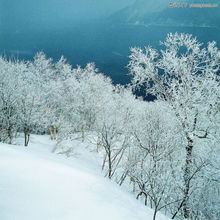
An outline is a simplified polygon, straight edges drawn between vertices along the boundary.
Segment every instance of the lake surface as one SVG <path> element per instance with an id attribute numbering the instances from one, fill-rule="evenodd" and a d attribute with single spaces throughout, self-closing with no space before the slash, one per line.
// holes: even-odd
<path id="1" fill-rule="evenodd" d="M 36 52 L 42 50 L 50 57 L 54 58 L 56 60 L 63 54 L 73 66 L 78 64 L 83 66 L 88 62 L 95 62 L 100 71 L 112 77 L 114 83 L 120 83 L 124 84 L 129 82 L 128 70 L 126 66 L 129 61 L 130 47 L 139 46 L 151 45 L 158 48 L 159 42 L 164 40 L 168 32 L 179 32 L 190 33 L 198 37 L 199 40 L 205 43 L 214 40 L 220 45 L 220 28 L 206 28 L 184 27 L 173 27 L 151 26 L 147 27 L 143 26 L 114 24 L 106 22 L 92 23 L 74 24 L 60 28 L 53 27 L 43 30 L 39 27 L 27 30 L 28 29 L 0 31 L 0 53 L 5 55 L 18 57 L 22 59 L 31 59 Z"/>

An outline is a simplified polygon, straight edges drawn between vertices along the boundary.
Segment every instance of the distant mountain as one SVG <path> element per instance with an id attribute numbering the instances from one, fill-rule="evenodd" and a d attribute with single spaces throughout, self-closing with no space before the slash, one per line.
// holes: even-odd
<path id="1" fill-rule="evenodd" d="M 121 23 L 132 24 L 150 25 L 171 26 L 196 27 L 220 27 L 220 5 L 218 1 L 214 0 L 206 2 L 200 1 L 187 1 L 183 2 L 173 1 L 177 4 L 172 6 L 174 7 L 170 7 L 170 0 L 137 0 L 134 4 L 123 9 L 111 15 L 110 20 Z M 218 7 L 193 7 L 189 4 L 218 4 Z M 185 5 L 181 5 L 181 3 L 185 3 Z"/>
<path id="2" fill-rule="evenodd" d="M 51 29 L 58 29 L 66 27 L 70 27 L 77 24 L 88 22 L 94 22 L 105 19 L 113 13 L 134 3 L 136 0 L 121 0 L 117 1 L 107 0 L 61 0 L 36 0 L 18 0 L 20 1 L 12 0 L 0 0 L 0 33 L 5 33 L 20 32 L 28 30 L 31 31 L 35 30 L 39 31 Z"/>

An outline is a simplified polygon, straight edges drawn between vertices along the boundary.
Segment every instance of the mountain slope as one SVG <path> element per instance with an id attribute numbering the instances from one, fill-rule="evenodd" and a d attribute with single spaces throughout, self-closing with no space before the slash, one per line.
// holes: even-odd
<path id="1" fill-rule="evenodd" d="M 165 26 L 184 26 L 189 27 L 187 26 L 196 27 L 220 27 L 220 5 L 217 7 L 192 7 L 191 3 L 200 4 L 218 4 L 219 2 L 215 0 L 206 2 L 196 1 L 189 1 L 185 2 L 181 1 L 175 1 L 174 7 L 169 7 L 169 5 L 173 1 L 165 0 L 164 1 L 158 0 L 150 0 L 148 1 L 138 0 L 131 6 L 129 6 L 113 14 L 109 19 L 115 22 L 134 24 L 156 25 Z"/>
<path id="2" fill-rule="evenodd" d="M 51 150 L 54 144 L 47 136 L 33 136 L 31 145 L 27 148 L 19 146 L 0 144 L 0 175 L 1 173 L 0 184 L 1 195 L 0 202 L 0 219 L 3 220 L 97 220 L 152 220 L 152 211 L 133 198 L 133 196 L 123 191 L 120 187 L 113 183 L 102 177 L 95 155 L 82 148 L 86 148 L 80 142 L 75 142 L 76 148 L 80 149 L 80 153 L 77 157 L 71 158 L 66 158 L 62 155 L 50 154 Z M 158 214 L 158 220 L 168 220 L 165 216 Z"/>

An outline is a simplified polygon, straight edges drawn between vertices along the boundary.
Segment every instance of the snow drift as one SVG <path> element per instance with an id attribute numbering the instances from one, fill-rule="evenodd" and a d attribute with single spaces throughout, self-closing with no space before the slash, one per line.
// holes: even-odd
<path id="1" fill-rule="evenodd" d="M 75 157 L 67 158 L 62 155 L 52 154 L 51 150 L 54 144 L 47 136 L 33 136 L 31 142 L 30 147 L 26 147 L 15 145 L 0 144 L 0 171 L 1 175 L 0 182 L 1 197 L 0 202 L 0 219 L 3 220 L 103 220 L 151 220 L 153 214 L 152 210 L 144 206 L 131 195 L 115 184 L 104 178 L 100 172 L 100 168 L 94 154 L 82 148 L 81 154 Z M 157 220 L 167 220 L 169 219 L 159 214 Z"/>

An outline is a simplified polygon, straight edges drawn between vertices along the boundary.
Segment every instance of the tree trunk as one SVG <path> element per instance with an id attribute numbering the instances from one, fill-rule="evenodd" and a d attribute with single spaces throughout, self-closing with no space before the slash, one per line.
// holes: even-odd
<path id="1" fill-rule="evenodd" d="M 56 140 L 57 136 L 56 138 L 57 134 L 56 136 L 56 131 L 57 131 L 55 126 L 50 126 L 49 130 L 50 132 L 50 136 L 51 140 Z"/>
<path id="2" fill-rule="evenodd" d="M 102 170 L 104 170 L 106 162 L 107 156 L 107 154 L 105 154 L 105 155 L 102 166 Z"/>
<path id="3" fill-rule="evenodd" d="M 108 178 L 111 179 L 112 175 L 112 166 L 111 155 L 111 151 L 109 148 L 108 153 L 108 163 L 109 167 L 108 174 Z"/>
<path id="4" fill-rule="evenodd" d="M 55 125 L 53 130 L 54 132 L 53 131 L 54 139 L 55 141 L 57 138 L 56 132 L 56 128 Z"/>
<path id="5" fill-rule="evenodd" d="M 12 144 L 12 140 L 13 138 L 11 126 L 10 126 L 7 131 L 9 140 L 9 144 Z"/>
<path id="6" fill-rule="evenodd" d="M 85 131 L 83 126 L 82 131 L 82 142 L 86 141 L 85 140 Z"/>
<path id="7" fill-rule="evenodd" d="M 29 129 L 25 128 L 24 130 L 24 134 L 25 142 L 24 144 L 27 148 L 30 138 L 30 136 Z"/>
<path id="8" fill-rule="evenodd" d="M 156 220 L 157 208 L 155 208 L 154 211 L 153 220 Z"/>
<path id="9" fill-rule="evenodd" d="M 49 130 L 50 132 L 50 137 L 52 141 L 53 139 L 53 128 L 52 130 L 53 126 L 50 126 Z"/>
<path id="10" fill-rule="evenodd" d="M 118 184 L 121 186 L 126 178 L 128 173 L 128 171 L 127 171 L 123 173 L 120 179 Z"/>
<path id="11" fill-rule="evenodd" d="M 177 210 L 173 215 L 171 219 L 174 219 L 175 218 L 182 207 L 184 203 L 184 199 L 180 204 Z"/>
<path id="12" fill-rule="evenodd" d="M 187 219 L 189 218 L 190 214 L 190 208 L 188 203 L 190 190 L 190 180 L 191 176 L 192 160 L 193 141 L 190 137 L 187 137 L 188 143 L 187 147 L 186 148 L 186 159 L 185 163 L 184 178 L 184 193 L 183 206 L 183 210 L 184 218 Z"/>

